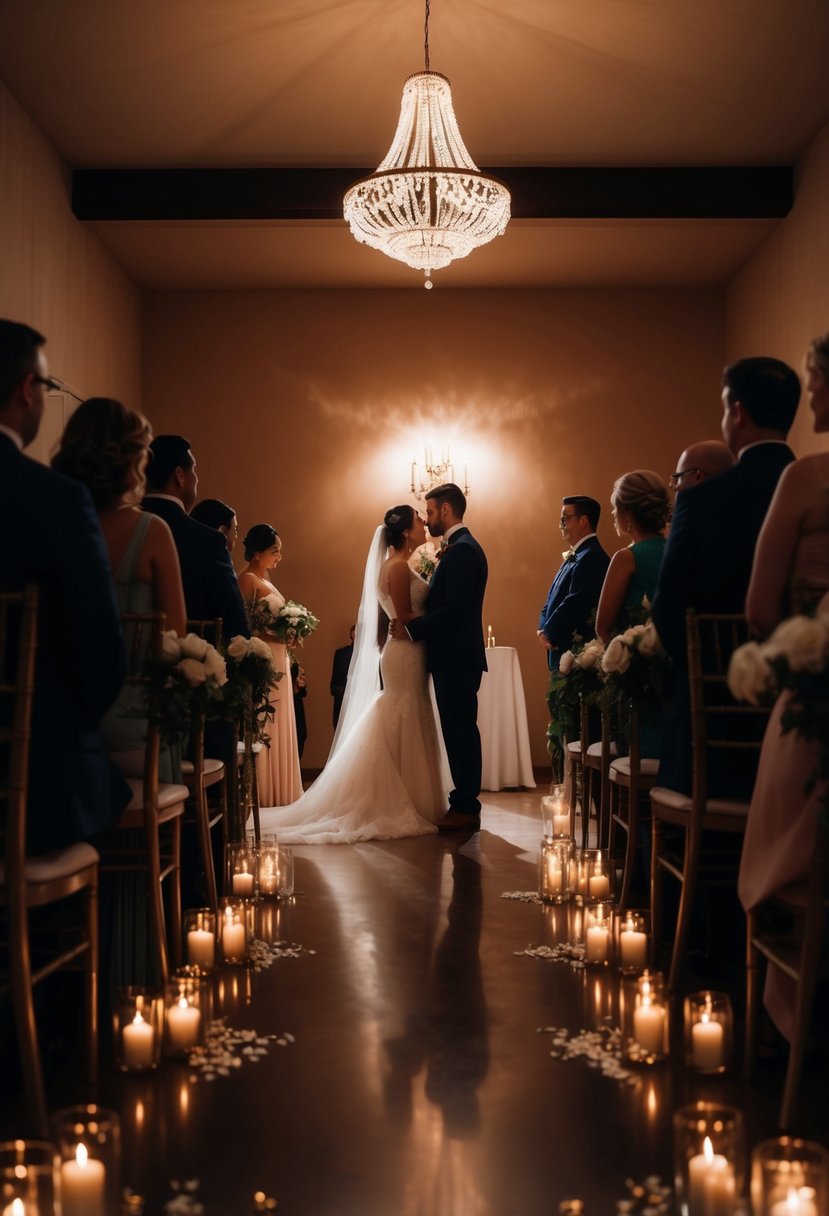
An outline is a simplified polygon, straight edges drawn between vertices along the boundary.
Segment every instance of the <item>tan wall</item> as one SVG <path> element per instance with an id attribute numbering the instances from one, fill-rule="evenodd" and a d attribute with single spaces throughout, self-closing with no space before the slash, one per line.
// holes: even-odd
<path id="1" fill-rule="evenodd" d="M 58 155 L 3 85 L 0 86 L 0 316 L 29 323 L 46 335 L 50 370 L 80 395 L 112 395 L 132 405 L 140 405 L 140 293 L 93 235 L 71 213 L 69 174 Z"/>
<path id="2" fill-rule="evenodd" d="M 667 476 L 685 442 L 718 434 L 723 319 L 720 294 L 710 291 L 440 292 L 148 293 L 144 302 L 144 404 L 156 430 L 182 433 L 191 438 L 197 456 L 201 495 L 221 497 L 237 508 L 242 534 L 253 522 L 270 521 L 283 536 L 285 556 L 276 580 L 282 592 L 308 604 L 323 622 L 307 645 L 309 741 L 303 762 L 311 768 L 323 763 L 330 740 L 330 662 L 334 647 L 344 644 L 359 601 L 361 576 L 369 539 L 387 506 L 409 500 L 410 460 L 450 439 L 458 468 L 466 461 L 472 490 L 467 521 L 488 552 L 491 573 L 484 614 L 500 642 L 518 647 L 526 687 L 535 764 L 544 763 L 546 663 L 535 638 L 537 615 L 563 548 L 557 524 L 562 493 L 587 492 L 606 504 L 614 478 L 627 469 L 650 466 Z M 600 532 L 607 546 L 614 548 L 608 508 Z"/>
<path id="3" fill-rule="evenodd" d="M 777 227 L 732 282 L 727 293 L 726 346 L 729 359 L 758 354 L 771 355 L 784 359 L 800 371 L 809 341 L 829 330 L 829 123 L 820 132 L 797 166 L 796 204 L 785 221 Z M 812 434 L 810 413 L 803 405 L 792 432 L 792 443 L 800 455 L 825 447 L 825 440 Z"/>

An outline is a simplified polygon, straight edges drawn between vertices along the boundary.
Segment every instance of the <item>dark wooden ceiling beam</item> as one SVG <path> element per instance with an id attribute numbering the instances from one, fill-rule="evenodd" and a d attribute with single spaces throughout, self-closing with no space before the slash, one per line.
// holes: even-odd
<path id="1" fill-rule="evenodd" d="M 765 219 L 786 217 L 793 203 L 793 171 L 787 166 L 764 167 L 593 168 L 505 167 L 485 170 L 508 185 L 512 195 L 512 216 L 516 219 Z M 76 169 L 72 182 L 72 207 L 77 219 L 104 221 L 311 220 L 342 219 L 342 197 L 349 186 L 372 170 L 355 168 L 246 168 L 238 169 Z"/>

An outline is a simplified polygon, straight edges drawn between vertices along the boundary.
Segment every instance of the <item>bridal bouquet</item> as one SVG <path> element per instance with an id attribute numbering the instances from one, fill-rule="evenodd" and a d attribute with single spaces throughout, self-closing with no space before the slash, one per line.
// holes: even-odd
<path id="1" fill-rule="evenodd" d="M 252 728 L 254 742 L 268 742 L 266 728 L 274 713 L 274 708 L 269 702 L 270 689 L 283 678 L 284 673 L 275 669 L 271 650 L 261 639 L 254 637 L 249 639 L 239 635 L 231 639 L 227 649 L 227 682 L 224 688 L 224 717 L 244 728 L 246 718 Z"/>
<path id="2" fill-rule="evenodd" d="M 318 628 L 319 620 L 304 606 L 290 599 L 283 604 L 277 596 L 272 594 L 256 600 L 248 604 L 248 614 L 251 630 L 269 636 L 289 647 L 299 645 Z"/>
<path id="3" fill-rule="evenodd" d="M 819 782 L 829 782 L 829 615 L 795 616 L 783 621 L 764 643 L 749 642 L 735 650 L 731 658 L 728 674 L 728 685 L 735 698 L 757 705 L 774 701 L 781 692 L 788 690 L 791 695 L 782 715 L 781 724 L 784 733 L 794 730 L 804 739 L 817 741 L 817 762 L 806 783 L 806 793 L 811 792 Z M 824 816 L 829 816 L 829 785 L 823 797 Z"/>
<path id="4" fill-rule="evenodd" d="M 433 554 L 425 547 L 419 551 L 417 558 L 416 570 L 424 580 L 428 582 L 431 578 L 435 571 L 437 563 Z"/>
<path id="5" fill-rule="evenodd" d="M 148 720 L 158 730 L 163 743 L 168 746 L 179 743 L 188 733 L 193 713 L 203 713 L 207 719 L 222 717 L 223 691 L 228 679 L 225 661 L 219 652 L 204 639 L 191 632 L 180 639 L 174 630 L 162 633 L 161 654 L 148 658 L 145 667 Z"/>

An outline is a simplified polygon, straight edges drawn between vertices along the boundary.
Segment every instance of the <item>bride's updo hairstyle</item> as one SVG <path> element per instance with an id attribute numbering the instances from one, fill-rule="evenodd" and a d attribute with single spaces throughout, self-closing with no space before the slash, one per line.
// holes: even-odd
<path id="1" fill-rule="evenodd" d="M 671 515 L 671 508 L 667 488 L 659 475 L 650 470 L 638 470 L 622 475 L 614 484 L 610 502 L 617 512 L 623 511 L 628 513 L 642 532 L 663 533 Z"/>
<path id="2" fill-rule="evenodd" d="M 67 423 L 59 448 L 51 463 L 54 469 L 83 483 L 90 491 L 96 511 L 100 512 L 129 494 L 136 504 L 142 498 L 146 485 L 144 467 L 152 432 L 148 421 L 142 414 L 129 409 L 117 400 L 106 398 L 90 398 L 80 404 Z"/>
<path id="3" fill-rule="evenodd" d="M 386 545 L 397 550 L 403 549 L 405 541 L 404 532 L 412 527 L 415 513 L 414 508 L 408 505 L 391 507 L 384 516 L 385 540 Z"/>
<path id="4" fill-rule="evenodd" d="M 277 543 L 281 549 L 281 542 L 276 530 L 269 524 L 258 524 L 251 527 L 244 538 L 243 543 L 245 560 L 250 561 L 256 553 L 263 552 Z"/>

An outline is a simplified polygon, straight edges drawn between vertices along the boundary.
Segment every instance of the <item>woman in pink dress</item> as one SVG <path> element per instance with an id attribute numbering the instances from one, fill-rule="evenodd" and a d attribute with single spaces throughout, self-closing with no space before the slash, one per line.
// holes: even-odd
<path id="1" fill-rule="evenodd" d="M 784 617 L 818 607 L 818 611 L 829 614 L 829 494 L 829 451 L 802 458 L 785 468 L 758 539 L 746 610 L 753 633 L 765 638 Z M 738 886 L 740 900 L 746 911 L 790 884 L 805 882 L 815 842 L 817 818 L 825 788 L 822 784 L 807 795 L 802 787 L 816 764 L 817 744 L 792 732 L 782 734 L 781 719 L 790 698 L 785 692 L 777 701 L 767 727 L 745 835 Z M 829 333 L 811 343 L 807 357 L 805 385 L 816 433 L 829 432 Z M 794 1008 L 792 982 L 775 968 L 769 968 L 764 999 L 768 1012 L 784 1037 L 790 1038 Z"/>
<path id="2" fill-rule="evenodd" d="M 286 645 L 265 634 L 259 634 L 272 650 L 275 670 L 283 673 L 283 678 L 274 686 L 270 700 L 275 709 L 269 728 L 269 746 L 263 747 L 257 757 L 256 772 L 260 806 L 265 807 L 284 806 L 296 801 L 303 793 L 299 759 L 290 665 Z M 268 577 L 282 559 L 282 543 L 275 530 L 269 524 L 258 524 L 250 529 L 243 541 L 245 558 L 248 563 L 238 576 L 240 590 L 244 601 L 249 604 L 259 599 L 275 596 L 280 606 L 286 601 Z"/>

